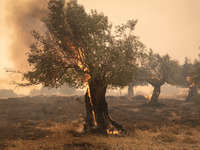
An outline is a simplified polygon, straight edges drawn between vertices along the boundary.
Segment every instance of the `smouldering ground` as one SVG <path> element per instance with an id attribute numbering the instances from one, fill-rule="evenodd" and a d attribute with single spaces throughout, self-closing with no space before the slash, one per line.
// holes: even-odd
<path id="1" fill-rule="evenodd" d="M 53 96 L 49 97 L 41 96 L 36 97 L 30 97 L 6 99 L 0 100 L 0 149 L 13 150 L 86 150 L 149 150 L 196 150 L 200 150 L 200 107 L 190 102 L 186 102 L 178 100 L 160 100 L 164 104 L 157 107 L 151 107 L 147 105 L 145 100 L 133 99 L 122 97 L 107 97 L 109 111 L 113 119 L 122 125 L 127 130 L 127 134 L 123 137 L 107 137 L 95 134 L 91 134 L 89 135 L 82 132 L 85 114 L 85 106 L 83 98 L 77 100 L 75 96 L 71 97 L 61 97 Z"/>

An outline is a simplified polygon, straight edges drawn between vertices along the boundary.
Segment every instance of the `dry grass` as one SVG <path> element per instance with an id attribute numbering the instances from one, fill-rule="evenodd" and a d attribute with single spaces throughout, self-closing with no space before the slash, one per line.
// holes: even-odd
<path id="1" fill-rule="evenodd" d="M 171 100 L 163 100 L 163 105 L 160 107 L 151 107 L 144 105 L 146 101 L 133 100 L 117 97 L 109 97 L 108 103 L 110 113 L 113 119 L 123 125 L 128 132 L 125 136 L 121 137 L 111 136 L 107 137 L 95 134 L 87 134 L 83 132 L 83 128 L 85 112 L 83 100 L 79 101 L 75 101 L 76 97 L 35 97 L 31 98 L 27 97 L 27 98 L 0 100 L 0 149 L 4 150 L 86 150 L 165 150 L 196 150 L 200 149 L 200 113 L 198 108 L 194 103 Z"/>

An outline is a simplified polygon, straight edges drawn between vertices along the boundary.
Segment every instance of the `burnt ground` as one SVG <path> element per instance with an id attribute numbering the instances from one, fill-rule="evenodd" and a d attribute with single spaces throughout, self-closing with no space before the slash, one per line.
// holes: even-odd
<path id="1" fill-rule="evenodd" d="M 192 102 L 188 102 L 172 99 L 160 99 L 161 104 L 157 106 L 150 106 L 147 104 L 149 100 L 129 98 L 123 96 L 119 97 L 111 96 L 106 97 L 109 108 L 109 112 L 113 120 L 123 125 L 123 126 L 128 133 L 120 137 L 108 136 L 108 137 L 96 134 L 87 134 L 83 132 L 83 127 L 85 115 L 85 106 L 83 97 L 78 98 L 75 96 L 68 97 L 56 96 L 38 96 L 34 97 L 30 97 L 1 99 L 0 102 L 0 149 L 17 150 L 53 150 L 51 149 L 60 150 L 76 149 L 79 150 L 86 149 L 93 150 L 119 150 L 117 149 L 126 150 L 133 149 L 142 150 L 173 149 L 188 150 L 192 149 L 196 150 L 200 149 L 200 107 Z"/>

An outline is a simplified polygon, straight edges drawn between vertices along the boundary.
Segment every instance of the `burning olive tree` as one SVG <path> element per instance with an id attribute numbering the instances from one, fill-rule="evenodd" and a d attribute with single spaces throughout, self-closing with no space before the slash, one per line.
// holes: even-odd
<path id="1" fill-rule="evenodd" d="M 122 126 L 112 120 L 108 113 L 108 108 L 105 97 L 106 89 L 111 86 L 114 87 L 125 86 L 132 81 L 132 76 L 136 71 L 137 59 L 144 46 L 133 33 L 132 33 L 137 22 L 136 20 L 127 21 L 127 24 L 123 24 L 115 28 L 115 32 L 113 32 L 112 27 L 107 18 L 104 14 L 93 10 L 88 15 L 82 5 L 78 4 L 76 0 L 71 0 L 66 4 L 61 0 L 49 0 L 48 7 L 49 12 L 47 17 L 42 20 L 47 28 L 46 35 L 42 35 L 34 30 L 33 35 L 36 40 L 36 42 L 31 45 L 28 55 L 28 62 L 33 68 L 32 70 L 24 74 L 24 78 L 28 80 L 30 84 L 42 84 L 47 87 L 58 87 L 66 83 L 67 83 L 75 87 L 88 87 L 85 95 L 86 113 L 87 111 L 85 128 L 88 132 L 96 129 L 102 133 L 109 134 L 119 134 L 123 132 Z"/>
<path id="2" fill-rule="evenodd" d="M 188 95 L 186 99 L 188 101 L 189 99 L 189 101 L 193 99 L 197 94 L 197 88 L 196 84 L 200 83 L 199 82 L 198 79 L 199 63 L 198 61 L 194 62 L 194 65 L 186 56 L 185 61 L 181 68 L 182 69 L 181 78 L 182 79 L 180 83 L 180 86 L 184 87 L 188 87 Z"/>
<path id="3" fill-rule="evenodd" d="M 161 86 L 166 83 L 173 85 L 176 85 L 179 80 L 180 68 L 180 66 L 178 62 L 174 60 L 171 60 L 170 56 L 168 55 L 160 56 L 160 54 L 156 53 L 154 53 L 151 49 L 149 52 L 144 59 L 146 59 L 142 62 L 143 70 L 143 80 L 145 80 L 151 85 L 154 87 L 153 93 L 150 102 L 150 104 L 158 104 L 158 98 L 161 92 Z"/>
<path id="4" fill-rule="evenodd" d="M 177 86 L 181 87 L 182 88 L 188 88 L 188 94 L 186 98 L 186 101 L 190 101 L 191 100 L 197 95 L 197 92 L 196 79 L 195 82 L 193 78 L 196 78 L 196 74 L 193 74 L 195 68 L 193 63 L 192 63 L 186 56 L 185 61 L 183 65 L 181 65 L 181 70 L 179 74 L 180 75 L 178 79 Z"/>

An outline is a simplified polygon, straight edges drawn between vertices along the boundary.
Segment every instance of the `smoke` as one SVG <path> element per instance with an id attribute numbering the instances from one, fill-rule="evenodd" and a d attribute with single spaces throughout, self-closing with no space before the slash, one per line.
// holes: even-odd
<path id="1" fill-rule="evenodd" d="M 9 51 L 11 59 L 12 60 L 14 65 L 14 69 L 24 71 L 28 69 L 27 57 L 25 55 L 26 52 L 28 52 L 30 43 L 34 42 L 33 41 L 33 38 L 30 33 L 33 29 L 39 32 L 44 31 L 44 25 L 41 21 L 41 17 L 42 19 L 47 13 L 47 6 L 48 0 L 23 0 L 17 1 L 13 0 L 9 0 L 7 4 L 7 8 L 8 12 L 7 21 L 8 26 L 12 33 L 10 38 L 11 42 L 11 44 L 9 48 Z"/>

